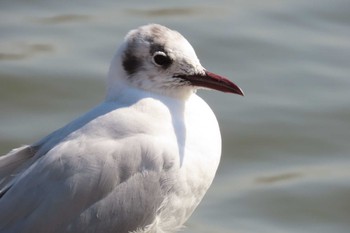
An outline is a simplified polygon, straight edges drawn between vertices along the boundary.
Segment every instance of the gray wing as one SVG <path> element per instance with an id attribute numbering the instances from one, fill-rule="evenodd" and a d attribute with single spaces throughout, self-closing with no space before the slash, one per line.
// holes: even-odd
<path id="1" fill-rule="evenodd" d="M 36 152 L 36 148 L 29 146 L 25 146 L 15 149 L 14 149 L 5 155 L 0 157 L 0 199 L 11 186 L 18 174 L 19 174 L 28 167 L 30 166 L 33 161 L 31 160 Z"/>
<path id="2" fill-rule="evenodd" d="M 5 177 L 2 187 L 3 194 L 0 200 L 0 232 L 8 233 L 13 232 L 40 233 L 61 232 L 106 232 L 112 232 L 125 233 L 145 227 L 153 222 L 164 199 L 166 173 L 163 169 L 165 162 L 163 158 L 164 151 L 149 149 L 150 139 L 131 139 L 123 143 L 117 143 L 111 146 L 109 142 L 94 143 L 89 141 L 78 143 L 74 140 L 60 143 L 42 156 L 35 156 L 35 151 L 29 147 L 23 147 L 4 158 L 0 164 L 0 174 Z"/>

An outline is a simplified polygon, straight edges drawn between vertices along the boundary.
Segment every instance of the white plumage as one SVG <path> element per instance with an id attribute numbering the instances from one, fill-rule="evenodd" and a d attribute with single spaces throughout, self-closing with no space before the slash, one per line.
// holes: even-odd
<path id="1" fill-rule="evenodd" d="M 221 149 L 221 139 L 217 120 L 209 107 L 194 91 L 199 87 L 210 88 L 232 93 L 243 94 L 238 87 L 226 79 L 207 71 L 201 66 L 191 45 L 179 33 L 159 25 L 146 25 L 130 32 L 111 63 L 106 100 L 86 114 L 34 144 L 16 149 L 0 158 L 0 232 L 51 233 L 73 232 L 78 233 L 126 233 L 130 232 L 149 233 L 173 232 L 180 228 L 189 217 L 199 203 L 212 182 L 220 159 Z"/>

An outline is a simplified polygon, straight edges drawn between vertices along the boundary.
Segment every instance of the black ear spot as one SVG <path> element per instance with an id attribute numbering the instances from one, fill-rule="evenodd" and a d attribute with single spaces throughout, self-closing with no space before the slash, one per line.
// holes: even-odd
<path id="1" fill-rule="evenodd" d="M 130 50 L 126 50 L 123 57 L 123 61 L 122 63 L 125 71 L 130 75 L 131 75 L 137 72 L 137 71 L 142 65 L 142 61 L 134 55 L 132 53 Z"/>
<path id="2" fill-rule="evenodd" d="M 172 63 L 172 59 L 165 53 L 161 51 L 157 51 L 153 54 L 152 59 L 153 63 L 157 66 L 159 66 L 165 69 L 169 67 Z"/>

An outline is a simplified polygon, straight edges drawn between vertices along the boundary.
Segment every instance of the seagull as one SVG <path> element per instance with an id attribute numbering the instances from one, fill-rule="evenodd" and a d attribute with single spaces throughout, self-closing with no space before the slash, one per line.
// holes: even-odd
<path id="1" fill-rule="evenodd" d="M 5 233 L 166 233 L 179 231 L 200 202 L 213 180 L 221 157 L 221 135 L 216 117 L 208 105 L 196 94 L 196 90 L 202 88 L 243 95 L 242 89 L 226 78 L 207 71 L 201 64 L 189 42 L 178 32 L 157 24 L 149 24 L 130 31 L 125 38 L 112 60 L 108 74 L 106 98 L 103 102 L 82 116 L 31 145 L 22 146 L 0 157 L 0 232 Z"/>

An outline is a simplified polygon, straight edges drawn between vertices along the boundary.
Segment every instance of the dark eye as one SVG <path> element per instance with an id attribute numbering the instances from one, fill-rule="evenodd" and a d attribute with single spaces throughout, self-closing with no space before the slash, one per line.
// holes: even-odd
<path id="1" fill-rule="evenodd" d="M 162 51 L 158 51 L 153 54 L 153 63 L 158 66 L 163 66 L 161 67 L 166 68 L 170 66 L 172 62 L 171 58 L 169 58 L 169 56 L 163 52 Z"/>

